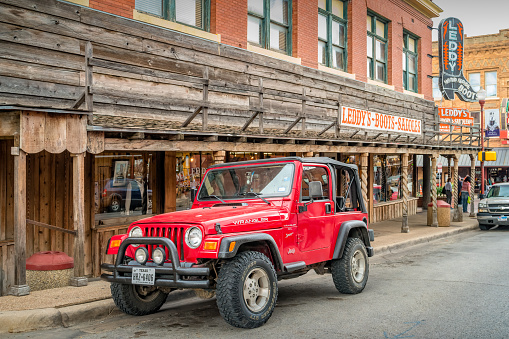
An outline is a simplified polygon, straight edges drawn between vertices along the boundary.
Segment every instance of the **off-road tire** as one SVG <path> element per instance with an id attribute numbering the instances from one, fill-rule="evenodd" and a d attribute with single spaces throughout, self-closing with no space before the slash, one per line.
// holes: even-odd
<path id="1" fill-rule="evenodd" d="M 117 307 L 126 314 L 140 316 L 154 313 L 160 309 L 160 308 L 166 301 L 168 294 L 156 289 L 148 294 L 146 297 L 137 292 L 143 286 L 115 283 L 111 283 L 110 287 L 113 299 Z"/>
<path id="2" fill-rule="evenodd" d="M 348 238 L 346 242 L 342 258 L 338 259 L 332 261 L 331 268 L 332 277 L 336 288 L 340 293 L 349 294 L 355 294 L 360 293 L 364 289 L 368 279 L 369 269 L 369 262 L 367 252 L 364 243 L 358 238 Z"/>
<path id="3" fill-rule="evenodd" d="M 226 322 L 235 327 L 251 329 L 259 327 L 266 323 L 271 316 L 276 304 L 278 291 L 276 272 L 270 260 L 262 253 L 251 251 L 246 251 L 238 254 L 222 266 L 220 270 L 217 284 L 216 297 L 217 305 L 220 313 Z M 251 305 L 246 302 L 246 292 L 249 296 L 253 291 L 256 295 L 255 299 L 251 299 Z M 254 290 L 251 284 L 255 282 Z M 252 301 L 255 300 L 254 305 Z"/>
<path id="4" fill-rule="evenodd" d="M 483 224 L 479 224 L 480 231 L 481 230 L 488 230 L 491 228 L 487 225 Z"/>

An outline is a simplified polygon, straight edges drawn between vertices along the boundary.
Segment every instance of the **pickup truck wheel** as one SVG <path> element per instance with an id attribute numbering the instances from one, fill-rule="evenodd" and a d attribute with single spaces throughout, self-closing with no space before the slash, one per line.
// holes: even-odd
<path id="1" fill-rule="evenodd" d="M 126 314 L 139 316 L 153 313 L 159 310 L 160 308 L 166 301 L 168 294 L 160 290 L 153 286 L 132 285 L 116 283 L 111 283 L 110 287 L 113 299 L 117 307 Z"/>
<path id="2" fill-rule="evenodd" d="M 335 286 L 339 292 L 347 294 L 356 294 L 362 292 L 367 282 L 369 271 L 369 264 L 367 252 L 363 242 L 357 238 L 348 238 L 345 247 L 342 258 L 332 261 L 331 270 L 333 279 Z"/>
<path id="3" fill-rule="evenodd" d="M 276 304 L 278 290 L 276 273 L 271 262 L 266 256 L 261 253 L 252 251 L 248 251 L 239 254 L 224 264 L 219 273 L 216 293 L 217 305 L 221 315 L 227 323 L 233 326 L 243 328 L 255 328 L 263 325 L 270 318 Z"/>
<path id="4" fill-rule="evenodd" d="M 488 230 L 489 228 L 489 226 L 484 224 L 479 224 L 480 231 L 481 230 Z"/>

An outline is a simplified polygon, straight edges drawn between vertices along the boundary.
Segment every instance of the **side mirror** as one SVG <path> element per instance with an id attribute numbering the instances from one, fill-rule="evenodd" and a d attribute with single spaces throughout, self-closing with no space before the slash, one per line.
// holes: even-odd
<path id="1" fill-rule="evenodd" d="M 198 189 L 197 191 L 197 188 L 191 188 L 190 194 L 191 196 L 191 203 L 193 203 L 196 197 Z"/>
<path id="2" fill-rule="evenodd" d="M 322 197 L 323 195 L 323 191 L 321 182 L 317 181 L 313 181 L 309 182 L 309 195 L 312 199 L 315 198 Z"/>

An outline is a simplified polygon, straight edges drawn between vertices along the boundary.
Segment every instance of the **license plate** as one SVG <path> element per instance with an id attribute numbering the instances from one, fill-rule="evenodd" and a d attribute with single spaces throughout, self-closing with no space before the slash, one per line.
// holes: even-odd
<path id="1" fill-rule="evenodd" d="M 499 216 L 498 219 L 498 221 L 507 221 L 507 216 Z"/>
<path id="2" fill-rule="evenodd" d="M 133 267 L 132 276 L 132 284 L 143 285 L 154 285 L 155 279 L 155 268 L 145 268 Z"/>

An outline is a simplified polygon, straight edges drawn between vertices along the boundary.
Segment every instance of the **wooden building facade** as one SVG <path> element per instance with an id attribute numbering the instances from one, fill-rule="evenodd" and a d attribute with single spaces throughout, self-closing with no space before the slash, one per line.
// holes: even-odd
<path id="1" fill-rule="evenodd" d="M 69 3 L 55 0 L 0 0 L 0 227 L 0 293 L 25 294 L 24 260 L 37 251 L 60 250 L 75 258 L 75 285 L 86 283 L 86 277 L 100 275 L 100 262 L 113 260 L 104 255 L 107 240 L 114 234 L 124 233 L 131 222 L 147 216 L 186 208 L 187 190 L 198 183 L 206 166 L 230 160 L 290 155 L 323 155 L 360 165 L 363 198 L 368 202 L 371 222 L 415 214 L 417 207 L 417 196 L 422 189 L 424 197 L 435 199 L 436 160 L 439 155 L 459 158 L 459 154 L 476 154 L 479 145 L 478 130 L 441 133 L 434 103 L 417 96 L 253 52 Z M 349 127 L 341 122 L 341 107 L 348 107 L 421 121 L 421 134 Z M 416 176 L 415 157 L 424 154 L 427 162 L 422 183 L 407 178 Z M 389 182 L 394 182 L 392 191 L 387 189 Z"/>

